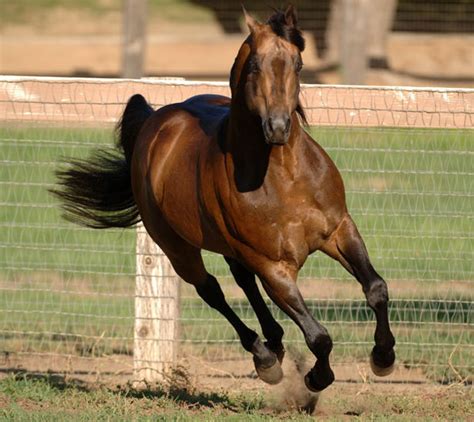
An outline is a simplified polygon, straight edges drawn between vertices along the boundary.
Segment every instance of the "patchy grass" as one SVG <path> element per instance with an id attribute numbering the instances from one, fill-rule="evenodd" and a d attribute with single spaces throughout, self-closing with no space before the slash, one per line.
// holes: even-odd
<path id="1" fill-rule="evenodd" d="M 189 384 L 185 385 L 179 382 L 171 387 L 156 387 L 140 391 L 127 387 L 109 388 L 64 381 L 64 379 L 50 376 L 40 377 L 24 375 L 6 377 L 0 381 L 0 417 L 4 420 L 27 421 L 80 421 L 101 420 L 220 421 L 265 421 L 276 420 L 307 421 L 314 420 L 314 416 L 295 410 L 278 408 L 270 394 L 262 387 L 262 393 L 216 392 L 198 391 Z M 429 386 L 400 388 L 374 385 L 351 386 L 336 384 L 324 394 L 314 413 L 320 420 L 336 421 L 354 417 L 361 421 L 377 420 L 388 421 L 436 420 L 453 421 L 472 420 L 474 406 L 472 390 L 460 387 L 442 388 Z"/>

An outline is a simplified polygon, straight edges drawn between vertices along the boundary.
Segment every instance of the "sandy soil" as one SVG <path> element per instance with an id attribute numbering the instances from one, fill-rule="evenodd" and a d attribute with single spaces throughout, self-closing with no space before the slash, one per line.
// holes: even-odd
<path id="1" fill-rule="evenodd" d="M 100 17 L 82 12 L 72 12 L 59 9 L 47 16 L 42 23 L 34 26 L 16 25 L 3 26 L 0 31 L 0 70 L 1 74 L 115 76 L 120 75 L 121 51 L 121 15 L 115 12 Z M 199 24 L 187 23 L 172 23 L 155 18 L 149 22 L 145 70 L 148 76 L 181 76 L 193 79 L 226 80 L 235 56 L 245 35 L 225 35 L 216 23 Z M 388 57 L 392 67 L 392 71 L 369 71 L 367 83 L 374 85 L 405 85 L 470 87 L 474 85 L 474 35 L 427 35 L 400 33 L 393 33 L 389 38 L 387 47 Z M 339 83 L 341 78 L 337 71 L 319 72 L 325 65 L 316 57 L 315 41 L 307 36 L 307 47 L 304 53 L 305 70 L 303 76 L 304 82 Z"/>

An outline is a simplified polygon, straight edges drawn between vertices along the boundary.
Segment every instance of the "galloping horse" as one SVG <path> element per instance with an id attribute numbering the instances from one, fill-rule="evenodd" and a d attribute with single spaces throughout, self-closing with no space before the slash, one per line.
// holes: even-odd
<path id="1" fill-rule="evenodd" d="M 213 95 L 198 95 L 178 104 L 168 105 L 154 111 L 140 94 L 130 97 L 118 127 L 119 137 L 116 153 L 98 151 L 90 160 L 73 162 L 71 167 L 57 173 L 61 187 L 53 191 L 63 202 L 67 217 L 81 224 L 94 228 L 129 227 L 141 220 L 150 235 L 168 257 L 178 275 L 193 286 L 204 301 L 223 315 L 235 329 L 245 350 L 252 354 L 257 373 L 263 381 L 274 385 L 282 379 L 283 329 L 270 313 L 255 281 L 256 274 L 268 295 L 302 330 L 308 347 L 318 360 L 305 377 L 306 386 L 313 391 L 321 391 L 333 382 L 334 375 L 329 363 L 332 341 L 327 331 L 310 313 L 296 284 L 297 275 L 310 253 L 320 250 L 336 260 L 360 282 L 368 303 L 376 315 L 375 345 L 370 358 L 372 370 L 377 375 L 387 375 L 393 370 L 395 340 L 390 330 L 387 309 L 388 294 L 386 284 L 371 265 L 365 245 L 346 207 L 344 185 L 336 166 L 325 152 L 303 129 L 304 113 L 299 101 L 299 76 L 304 40 L 297 26 L 295 11 L 291 5 L 284 11 L 276 11 L 264 25 L 244 12 L 250 34 L 240 48 L 230 75 L 231 98 Z M 228 304 L 216 279 L 206 271 L 201 255 L 202 248 L 224 256 L 237 283 L 244 291 L 258 318 L 266 343 L 242 322 Z"/>

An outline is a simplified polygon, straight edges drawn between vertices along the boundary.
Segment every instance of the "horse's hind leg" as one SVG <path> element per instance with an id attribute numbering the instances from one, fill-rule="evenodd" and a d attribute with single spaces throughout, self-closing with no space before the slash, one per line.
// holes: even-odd
<path id="1" fill-rule="evenodd" d="M 355 225 L 348 214 L 333 234 L 327 244 L 322 250 L 326 253 L 340 262 L 361 284 L 369 306 L 374 310 L 376 318 L 375 345 L 371 354 L 371 369 L 377 376 L 385 376 L 390 374 L 394 368 L 395 355 L 394 351 L 395 339 L 390 329 L 387 304 L 388 300 L 388 292 L 386 282 L 377 273 L 370 262 L 365 245 Z"/>
<path id="2" fill-rule="evenodd" d="M 274 362 L 278 367 L 265 368 L 258 360 L 254 359 L 257 372 L 261 378 L 274 378 L 283 374 L 281 370 L 277 364 L 282 362 L 285 353 L 282 341 L 284 333 L 283 329 L 279 323 L 275 320 L 267 306 L 260 292 L 255 279 L 255 274 L 246 269 L 243 265 L 232 258 L 224 257 L 238 285 L 243 290 L 256 314 L 264 335 L 267 340 L 265 344 L 276 356 L 279 362 Z"/>
<path id="3" fill-rule="evenodd" d="M 174 239 L 172 244 L 160 242 L 161 247 L 170 260 L 175 270 L 180 277 L 187 282 L 193 285 L 199 295 L 207 304 L 221 313 L 235 329 L 245 350 L 253 354 L 254 360 L 258 361 L 262 368 L 274 368 L 270 371 L 264 371 L 260 374 L 263 381 L 272 384 L 278 383 L 283 378 L 283 373 L 274 353 L 267 348 L 260 339 L 257 333 L 246 326 L 229 306 L 217 281 L 211 274 L 207 273 L 202 260 L 200 250 L 192 246 L 177 236 L 172 235 Z"/>

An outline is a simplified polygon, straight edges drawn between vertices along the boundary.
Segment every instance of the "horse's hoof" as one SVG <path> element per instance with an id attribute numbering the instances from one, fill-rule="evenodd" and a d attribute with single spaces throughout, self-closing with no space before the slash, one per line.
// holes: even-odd
<path id="1" fill-rule="evenodd" d="M 322 391 L 322 389 L 317 389 L 311 384 L 310 379 L 309 373 L 305 375 L 304 380 L 306 386 L 308 390 L 309 390 L 314 393 L 318 393 Z"/>
<path id="2" fill-rule="evenodd" d="M 256 371 L 260 379 L 266 383 L 271 385 L 275 385 L 279 383 L 283 378 L 283 372 L 279 360 L 275 358 L 275 363 L 269 367 L 264 367 L 258 364 L 254 357 L 254 362 Z"/>
<path id="3" fill-rule="evenodd" d="M 375 364 L 373 350 L 370 355 L 370 366 L 372 371 L 376 376 L 383 377 L 390 375 L 394 370 L 395 368 L 394 357 L 392 362 L 389 366 L 385 367 Z"/>
<path id="4" fill-rule="evenodd" d="M 314 393 L 318 393 L 320 392 L 329 386 L 334 380 L 334 375 L 332 371 L 330 371 L 330 377 L 327 382 L 324 383 L 318 382 L 314 380 L 314 376 L 310 370 L 305 376 L 304 379 L 305 384 L 308 389 L 309 390 Z"/>

